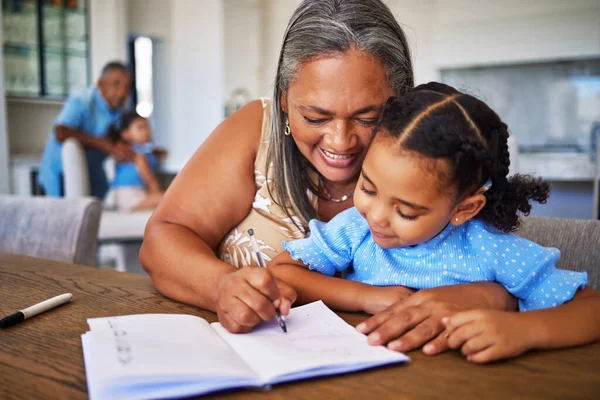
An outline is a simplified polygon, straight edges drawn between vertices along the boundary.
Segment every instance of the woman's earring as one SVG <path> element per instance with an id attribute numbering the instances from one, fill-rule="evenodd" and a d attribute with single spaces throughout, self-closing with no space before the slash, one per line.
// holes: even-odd
<path id="1" fill-rule="evenodd" d="M 458 224 L 459 221 L 459 218 L 457 217 L 456 216 L 455 220 Z"/>
<path id="2" fill-rule="evenodd" d="M 289 119 L 286 115 L 285 126 L 284 134 L 287 136 L 289 136 L 291 135 L 291 131 L 289 123 Z"/>

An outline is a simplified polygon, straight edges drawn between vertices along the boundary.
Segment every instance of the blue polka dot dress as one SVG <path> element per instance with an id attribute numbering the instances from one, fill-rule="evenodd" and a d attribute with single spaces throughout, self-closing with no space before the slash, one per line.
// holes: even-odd
<path id="1" fill-rule="evenodd" d="M 347 279 L 379 286 L 399 285 L 417 289 L 424 289 L 447 285 L 484 281 L 497 282 L 518 299 L 521 311 L 545 308 L 557 306 L 571 299 L 579 288 L 584 288 L 587 283 L 587 273 L 556 269 L 555 265 L 560 256 L 559 249 L 546 248 L 513 234 L 504 233 L 476 219 L 467 222 L 458 227 L 449 224 L 440 234 L 428 241 L 413 247 L 402 247 L 384 250 L 373 241 L 367 222 L 354 207 L 339 214 L 328 223 L 312 220 L 309 224 L 311 234 L 308 238 L 283 243 L 283 247 L 297 260 L 302 260 L 312 270 L 331 276 L 338 272 L 345 273 Z"/>

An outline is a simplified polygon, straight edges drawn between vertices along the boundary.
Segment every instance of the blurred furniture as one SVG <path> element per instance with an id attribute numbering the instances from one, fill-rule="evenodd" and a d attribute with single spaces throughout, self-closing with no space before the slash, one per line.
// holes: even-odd
<path id="1" fill-rule="evenodd" d="M 104 202 L 104 211 L 101 218 L 98 234 L 98 240 L 100 245 L 99 256 L 101 264 L 106 260 L 113 260 L 117 271 L 126 272 L 127 244 L 134 242 L 140 243 L 143 239 L 144 230 L 153 210 L 126 213 L 113 210 L 110 194 Z M 72 138 L 65 140 L 62 149 L 63 171 L 65 187 L 65 198 L 79 198 L 89 195 L 89 180 L 85 155 L 82 145 L 76 140 Z M 108 167 L 107 175 L 111 180 L 114 175 L 114 159 L 108 159 L 106 163 Z"/>
<path id="2" fill-rule="evenodd" d="M 533 217 L 523 217 L 521 225 L 516 234 L 544 246 L 558 248 L 561 252 L 561 256 L 557 266 L 565 269 L 577 271 L 588 271 L 588 285 L 600 292 L 600 221 L 592 220 L 582 220 L 559 218 Z"/>
<path id="3" fill-rule="evenodd" d="M 0 315 L 6 315 L 36 302 L 64 292 L 74 293 L 71 303 L 37 316 L 3 332 L 0 350 L 0 374 L 3 383 L 0 387 L 0 398 L 48 399 L 50 392 L 54 398 L 84 399 L 88 397 L 81 343 L 81 333 L 88 329 L 86 318 L 146 313 L 184 313 L 200 317 L 212 322 L 217 320 L 215 313 L 167 299 L 155 290 L 149 277 L 100 269 L 82 267 L 76 269 L 59 262 L 47 262 L 23 257 L 0 254 L 0 287 L 11 296 L 0 297 Z M 412 359 L 411 363 L 340 376 L 309 380 L 274 387 L 267 391 L 241 391 L 215 394 L 202 397 L 208 399 L 224 398 L 231 399 L 291 399 L 304 398 L 327 399 L 395 399 L 404 398 L 511 399 L 516 398 L 539 399 L 594 399 L 600 392 L 600 342 L 595 344 L 562 350 L 531 352 L 517 358 L 482 366 L 469 363 L 457 352 L 448 352 L 432 357 L 417 350 L 408 354 Z M 368 316 L 360 313 L 337 313 L 352 326 L 362 321 Z"/>
<path id="4" fill-rule="evenodd" d="M 92 266 L 96 266 L 97 258 L 97 237 L 102 209 L 102 205 L 99 200 L 91 198 L 65 199 L 34 197 L 0 196 L 0 252 L 5 252 Z"/>
<path id="5" fill-rule="evenodd" d="M 2 26 L 5 88 L 7 95 L 28 98 L 64 98 L 71 94 L 88 86 L 90 79 L 88 66 L 90 57 L 89 32 L 89 13 L 87 0 L 27 0 L 3 0 L 3 20 Z"/>

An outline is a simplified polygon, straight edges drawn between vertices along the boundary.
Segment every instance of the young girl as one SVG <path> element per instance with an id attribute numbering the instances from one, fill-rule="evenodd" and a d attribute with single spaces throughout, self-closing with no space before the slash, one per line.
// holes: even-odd
<path id="1" fill-rule="evenodd" d="M 108 135 L 113 142 L 122 141 L 132 145 L 135 157 L 133 162 L 119 162 L 116 166 L 115 175 L 111 188 L 114 193 L 117 210 L 127 212 L 155 208 L 163 195 L 161 188 L 154 174 L 157 166 L 157 160 L 153 153 L 154 148 L 151 142 L 152 136 L 148 121 L 132 110 L 123 113 L 119 120 L 110 127 Z"/>
<path id="2" fill-rule="evenodd" d="M 411 293 L 405 288 L 420 289 L 477 281 L 496 281 L 519 299 L 521 313 L 482 310 L 458 313 L 442 319 L 450 348 L 460 348 L 470 361 L 483 362 L 515 356 L 533 348 L 546 349 L 583 344 L 600 339 L 600 295 L 586 286 L 588 275 L 554 268 L 561 252 L 555 249 L 545 248 L 510 233 L 518 227 L 518 213 L 528 214 L 531 200 L 545 202 L 549 187 L 538 179 L 518 175 L 507 179 L 509 163 L 507 127 L 491 109 L 475 98 L 440 83 L 431 83 L 417 87 L 405 97 L 389 100 L 381 114 L 379 129 L 366 156 L 354 196 L 354 206 L 326 223 L 310 221 L 310 238 L 284 243 L 286 251 L 274 258 L 269 267 L 276 276 L 294 286 L 301 302 L 321 299 L 331 307 L 342 310 L 376 313 Z M 356 327 L 359 331 L 369 334 L 369 342 L 398 349 L 402 343 L 387 336 L 392 328 L 391 313 L 387 311 Z M 338 273 L 345 274 L 345 279 L 333 277 Z"/>

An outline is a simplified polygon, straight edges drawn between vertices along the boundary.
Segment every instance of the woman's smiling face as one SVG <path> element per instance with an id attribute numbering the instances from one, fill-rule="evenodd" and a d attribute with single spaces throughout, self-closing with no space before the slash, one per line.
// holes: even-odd
<path id="1" fill-rule="evenodd" d="M 282 96 L 282 105 L 284 112 L 288 114 L 292 135 L 301 153 L 318 171 L 328 181 L 342 184 L 356 181 L 368 148 L 373 138 L 373 130 L 384 103 L 394 92 L 387 80 L 384 66 L 375 58 L 358 50 L 351 50 L 345 53 L 324 57 L 304 63 L 299 69 L 287 92 Z"/>

